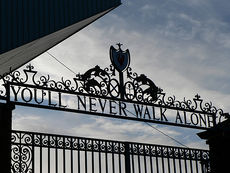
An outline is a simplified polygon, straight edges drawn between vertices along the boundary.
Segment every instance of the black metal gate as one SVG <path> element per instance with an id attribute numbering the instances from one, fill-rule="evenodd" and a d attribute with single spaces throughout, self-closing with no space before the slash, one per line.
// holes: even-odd
<path id="1" fill-rule="evenodd" d="M 1 138 L 4 141 L 0 143 L 2 149 L 1 158 L 4 158 L 3 165 L 6 165 L 2 172 L 6 172 L 19 173 L 111 173 L 191 173 L 205 173 L 210 172 L 209 159 L 209 151 L 204 150 L 157 145 L 138 143 L 95 139 L 18 131 L 11 131 L 11 125 L 12 111 L 15 105 L 87 114 L 98 116 L 131 120 L 190 128 L 201 129 L 208 129 L 214 127 L 227 118 L 224 115 L 223 110 L 216 107 L 210 102 L 206 102 L 197 94 L 193 99 L 189 100 L 178 101 L 175 96 L 169 96 L 168 98 L 161 88 L 156 86 L 153 81 L 143 74 L 139 75 L 133 71 L 129 66 L 130 62 L 130 57 L 129 50 L 123 51 L 120 43 L 117 50 L 111 45 L 110 52 L 110 57 L 112 64 L 107 68 L 103 69 L 97 66 L 69 80 L 63 78 L 59 81 L 52 80 L 49 75 L 44 76 L 39 74 L 32 65 L 28 65 L 22 72 L 18 71 L 12 71 L 11 73 L 1 77 L 2 83 L 2 88 L 0 88 L 0 118 Z M 70 105 L 66 100 L 70 100 L 74 102 Z M 11 159 L 10 156 L 10 145 L 11 147 Z"/>
<path id="2" fill-rule="evenodd" d="M 207 173 L 209 158 L 209 151 L 203 150 L 174 147 L 159 145 L 148 144 L 127 142 L 106 140 L 87 138 L 39 133 L 20 131 L 12 131 L 12 161 L 11 172 L 14 173 L 130 173 Z"/>

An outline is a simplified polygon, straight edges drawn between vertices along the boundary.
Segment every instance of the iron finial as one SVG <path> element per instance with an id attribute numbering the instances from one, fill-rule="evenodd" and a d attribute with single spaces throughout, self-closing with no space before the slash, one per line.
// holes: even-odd
<path id="1" fill-rule="evenodd" d="M 121 50 L 121 46 L 124 44 L 119 43 L 115 44 L 118 45 L 119 49 L 120 50 Z"/>
<path id="2" fill-rule="evenodd" d="M 196 96 L 195 94 L 195 99 L 200 100 L 201 97 L 198 93 Z"/>

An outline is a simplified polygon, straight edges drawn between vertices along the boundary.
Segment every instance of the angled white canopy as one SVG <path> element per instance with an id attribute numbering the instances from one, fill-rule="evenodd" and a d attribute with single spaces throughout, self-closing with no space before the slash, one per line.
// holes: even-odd
<path id="1" fill-rule="evenodd" d="M 3 75 L 10 72 L 10 70 L 14 70 L 18 68 L 36 57 L 59 43 L 72 35 L 88 25 L 97 19 L 104 15 L 112 9 L 109 9 L 84 20 L 70 26 L 46 36 L 35 40 L 31 42 L 9 51 L 0 55 L 0 75 Z"/>
<path id="2" fill-rule="evenodd" d="M 0 77 L 10 72 L 10 70 L 14 70 L 18 68 L 64 40 L 88 25 L 115 8 L 121 4 L 121 0 L 56 0 L 38 0 L 34 1 L 22 0 L 18 1 L 0 0 L 0 13 L 1 11 L 0 20 Z"/>

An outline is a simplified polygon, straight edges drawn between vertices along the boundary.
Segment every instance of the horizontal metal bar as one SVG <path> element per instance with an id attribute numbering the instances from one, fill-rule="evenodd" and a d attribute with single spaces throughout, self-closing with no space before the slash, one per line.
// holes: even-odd
<path id="1" fill-rule="evenodd" d="M 3 96 L 0 96 L 0 100 L 7 100 L 7 98 Z"/>

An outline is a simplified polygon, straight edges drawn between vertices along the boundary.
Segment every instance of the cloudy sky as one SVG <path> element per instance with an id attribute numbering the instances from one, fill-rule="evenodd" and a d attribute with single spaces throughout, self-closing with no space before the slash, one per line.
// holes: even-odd
<path id="1" fill-rule="evenodd" d="M 198 92 L 207 103 L 211 101 L 216 107 L 221 108 L 227 113 L 230 109 L 230 71 L 229 67 L 230 61 L 230 2 L 226 0 L 139 0 L 125 0 L 121 6 L 84 29 L 48 51 L 56 57 L 61 60 L 70 68 L 77 73 L 83 73 L 90 68 L 99 65 L 104 68 L 110 65 L 109 52 L 110 45 L 114 45 L 120 41 L 123 45 L 123 49 L 129 49 L 131 54 L 131 66 L 136 73 L 141 74 L 145 74 L 167 93 L 168 97 L 174 95 L 181 101 L 185 97 L 191 100 Z M 131 121 L 117 120 L 106 118 L 101 118 L 88 115 L 84 115 L 19 107 L 14 111 L 13 122 L 13 128 L 21 130 L 29 130 L 80 136 L 119 140 L 126 140 L 140 142 L 173 145 L 180 145 L 153 129 L 144 123 Z M 155 127 L 159 129 L 168 135 L 178 140 L 189 147 L 203 148 L 207 148 L 205 142 L 199 139 L 196 135 L 201 130 L 195 130 L 152 124 Z M 36 69 L 45 74 L 50 74 L 57 79 L 63 76 L 67 79 L 75 76 L 69 71 L 56 61 L 49 54 L 45 53 L 31 61 Z"/>

